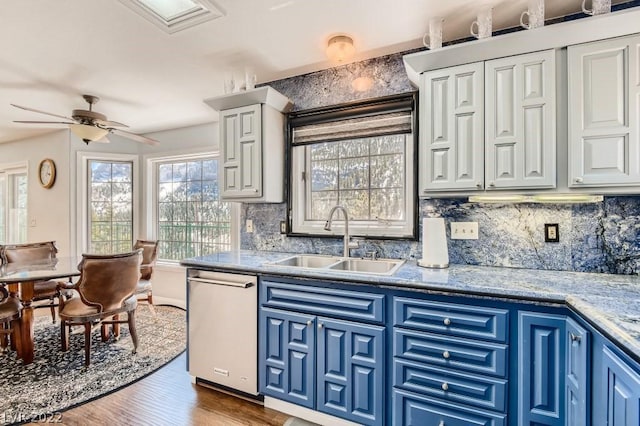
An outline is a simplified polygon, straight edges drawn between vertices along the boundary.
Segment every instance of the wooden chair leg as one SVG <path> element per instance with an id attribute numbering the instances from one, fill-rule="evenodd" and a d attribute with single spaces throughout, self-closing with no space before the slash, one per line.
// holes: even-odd
<path id="1" fill-rule="evenodd" d="M 50 301 L 50 310 L 52 318 L 52 323 L 54 323 L 55 325 L 56 319 L 55 305 L 54 298 L 51 298 Z"/>
<path id="2" fill-rule="evenodd" d="M 1 330 L 0 331 L 0 344 L 1 352 L 3 353 L 7 351 L 8 343 L 8 339 L 7 324 L 3 322 L 0 326 Z"/>
<path id="3" fill-rule="evenodd" d="M 104 342 L 108 341 L 110 336 L 109 335 L 108 325 L 106 324 L 101 324 L 101 338 L 102 342 Z"/>
<path id="4" fill-rule="evenodd" d="M 91 335 L 92 325 L 89 321 L 84 324 L 85 330 L 84 334 L 85 342 L 85 367 L 88 367 L 90 364 L 91 341 Z"/>
<path id="5" fill-rule="evenodd" d="M 135 310 L 132 310 L 128 312 L 128 325 L 130 334 L 133 342 L 134 348 L 133 353 L 137 352 L 138 343 L 138 339 L 137 332 L 135 325 Z"/>
<path id="6" fill-rule="evenodd" d="M 61 348 L 63 352 L 67 352 L 69 349 L 69 328 L 71 327 L 67 327 L 66 322 L 62 320 L 60 321 L 61 339 Z"/>
<path id="7" fill-rule="evenodd" d="M 120 324 L 116 322 L 112 324 L 112 330 L 114 338 L 115 341 L 119 340 L 120 336 Z M 120 317 L 118 313 L 111 318 L 115 321 L 119 321 Z"/>

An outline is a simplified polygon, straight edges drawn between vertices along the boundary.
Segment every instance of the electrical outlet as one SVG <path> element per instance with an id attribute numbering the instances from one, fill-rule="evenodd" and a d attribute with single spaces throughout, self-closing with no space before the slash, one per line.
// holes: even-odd
<path id="1" fill-rule="evenodd" d="M 249 233 L 253 233 L 254 231 L 253 221 L 251 219 L 247 219 L 246 222 L 246 232 Z"/>
<path id="2" fill-rule="evenodd" d="M 451 222 L 451 239 L 478 239 L 478 222 Z"/>
<path id="3" fill-rule="evenodd" d="M 559 225 L 557 224 L 544 224 L 545 240 L 545 242 L 559 242 Z"/>
<path id="4" fill-rule="evenodd" d="M 280 232 L 281 234 L 285 234 L 287 233 L 286 222 L 287 221 L 280 221 Z"/>

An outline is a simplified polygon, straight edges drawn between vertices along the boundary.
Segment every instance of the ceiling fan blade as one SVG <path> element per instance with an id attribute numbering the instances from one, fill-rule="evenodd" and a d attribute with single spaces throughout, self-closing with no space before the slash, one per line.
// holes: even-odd
<path id="1" fill-rule="evenodd" d="M 14 104 L 10 104 L 14 107 L 28 111 L 34 112 L 47 115 L 57 117 L 76 122 L 75 121 L 74 119 L 69 117 L 51 113 L 31 108 L 18 105 Z"/>
<path id="2" fill-rule="evenodd" d="M 133 140 L 139 142 L 150 145 L 157 145 L 160 143 L 153 139 L 140 135 L 120 129 L 112 128 L 108 128 L 109 131 L 116 134 Z"/>
<path id="3" fill-rule="evenodd" d="M 12 122 L 19 123 L 27 123 L 34 124 L 32 123 L 41 124 L 77 124 L 74 122 L 65 122 L 45 121 L 31 121 L 19 120 L 15 120 Z"/>
<path id="4" fill-rule="evenodd" d="M 119 122 L 106 120 L 96 119 L 95 122 L 100 125 L 106 127 L 123 127 L 128 128 L 129 126 L 125 124 Z"/>
<path id="5" fill-rule="evenodd" d="M 92 141 L 94 143 L 110 143 L 111 141 L 105 136 L 98 140 Z"/>

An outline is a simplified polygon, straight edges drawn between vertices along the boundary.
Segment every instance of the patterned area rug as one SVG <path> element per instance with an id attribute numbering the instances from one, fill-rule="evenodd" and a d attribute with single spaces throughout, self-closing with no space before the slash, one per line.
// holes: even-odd
<path id="1" fill-rule="evenodd" d="M 61 353 L 59 322 L 52 324 L 49 316 L 36 317 L 35 332 L 35 358 L 32 364 L 24 366 L 16 357 L 15 352 L 0 356 L 0 424 L 20 423 L 28 421 L 53 422 L 60 417 L 59 412 L 107 394 L 132 383 L 161 367 L 182 353 L 186 347 L 186 316 L 184 310 L 166 306 L 156 306 L 157 319 L 152 316 L 147 306 L 141 304 L 136 313 L 136 323 L 139 339 L 138 352 L 132 355 L 133 345 L 126 324 L 121 326 L 121 337 L 117 342 L 112 339 L 103 343 L 100 338 L 100 327 L 96 328 L 92 334 L 91 366 L 84 368 L 84 333 L 70 335 L 70 351 Z"/>

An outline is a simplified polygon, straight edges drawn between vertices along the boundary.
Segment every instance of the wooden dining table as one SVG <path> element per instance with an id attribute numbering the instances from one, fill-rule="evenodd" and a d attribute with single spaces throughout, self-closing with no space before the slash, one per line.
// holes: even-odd
<path id="1" fill-rule="evenodd" d="M 81 258 L 75 257 L 59 257 L 46 262 L 30 263 L 13 263 L 5 264 L 0 267 L 0 285 L 6 286 L 11 294 L 18 294 L 23 307 L 21 318 L 18 322 L 19 326 L 14 334 L 17 354 L 24 364 L 32 363 L 34 359 L 34 318 L 33 311 L 34 283 L 38 281 L 69 279 L 80 274 L 78 267 Z"/>

